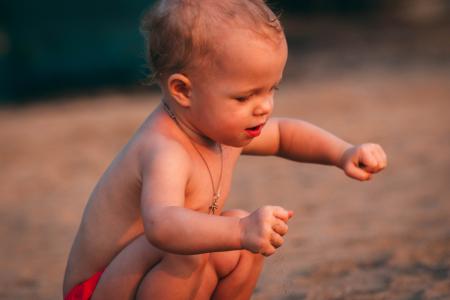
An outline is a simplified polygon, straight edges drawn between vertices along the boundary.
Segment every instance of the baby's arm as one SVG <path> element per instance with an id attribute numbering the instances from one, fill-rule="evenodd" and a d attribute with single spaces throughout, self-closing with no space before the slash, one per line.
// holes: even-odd
<path id="1" fill-rule="evenodd" d="M 367 180 L 371 178 L 371 174 L 376 173 L 385 168 L 387 163 L 386 156 L 383 150 L 379 145 L 370 143 L 354 146 L 326 131 L 305 121 L 290 119 L 278 119 L 274 118 L 268 122 L 261 136 L 253 141 L 243 149 L 243 154 L 266 155 L 276 155 L 296 161 L 321 164 L 334 165 L 344 170 L 347 175 L 356 179 L 363 180 Z"/>
<path id="2" fill-rule="evenodd" d="M 142 185 L 141 206 L 145 231 L 146 236 L 153 245 L 165 251 L 180 254 L 196 254 L 217 251 L 235 250 L 244 248 L 253 252 L 268 255 L 272 254 L 283 242 L 281 236 L 288 232 L 286 223 L 292 213 L 278 207 L 263 207 L 245 218 L 230 217 L 209 215 L 185 208 L 185 189 L 191 172 L 190 157 L 179 145 L 164 145 L 164 149 L 155 149 L 151 151 L 152 155 L 144 155 L 141 163 L 142 169 Z"/>

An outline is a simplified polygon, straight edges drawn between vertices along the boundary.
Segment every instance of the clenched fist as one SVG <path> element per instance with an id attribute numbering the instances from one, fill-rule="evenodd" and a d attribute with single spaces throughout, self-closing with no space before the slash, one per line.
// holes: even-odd
<path id="1" fill-rule="evenodd" d="M 343 154 L 338 165 L 348 176 L 362 181 L 371 179 L 372 175 L 381 171 L 387 166 L 387 158 L 385 153 L 381 146 L 377 144 L 367 143 L 348 148 Z"/>
<path id="2" fill-rule="evenodd" d="M 293 212 L 278 206 L 264 206 L 254 211 L 254 212 L 240 220 L 241 236 L 241 247 L 255 253 L 259 253 L 265 256 L 271 256 L 284 242 L 283 236 L 287 233 L 288 229 L 287 221 L 292 217 Z"/>

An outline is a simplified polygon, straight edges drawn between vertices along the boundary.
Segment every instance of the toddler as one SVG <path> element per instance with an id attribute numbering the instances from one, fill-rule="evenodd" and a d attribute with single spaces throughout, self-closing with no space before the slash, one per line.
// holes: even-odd
<path id="1" fill-rule="evenodd" d="M 296 161 L 333 165 L 342 169 L 349 177 L 366 181 L 386 166 L 386 155 L 380 146 L 375 144 L 352 145 L 317 127 L 301 120 L 270 118 L 273 109 L 275 92 L 281 80 L 287 57 L 287 46 L 282 27 L 277 17 L 262 0 L 164 0 L 156 3 L 152 10 L 144 16 L 142 27 L 147 36 L 149 60 L 154 80 L 162 90 L 161 103 L 148 117 L 104 173 L 90 196 L 68 259 L 63 289 L 65 299 L 250 299 L 266 256 L 270 256 L 283 244 L 293 212 L 277 206 L 264 206 L 250 213 L 240 210 L 222 211 L 229 192 L 233 170 L 240 155 L 275 155 Z"/>

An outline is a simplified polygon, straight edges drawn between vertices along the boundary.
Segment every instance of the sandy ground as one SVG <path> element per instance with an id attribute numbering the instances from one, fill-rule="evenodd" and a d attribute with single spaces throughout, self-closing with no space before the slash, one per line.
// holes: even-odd
<path id="1" fill-rule="evenodd" d="M 254 300 L 284 299 L 392 299 L 397 300 L 450 299 L 450 120 L 450 70 L 442 67 L 426 67 L 420 65 L 408 68 L 355 68 L 323 76 L 299 77 L 293 76 L 283 84 L 277 97 L 275 114 L 303 118 L 331 131 L 354 143 L 370 141 L 382 144 L 389 157 L 389 168 L 370 182 L 362 183 L 350 180 L 337 168 L 295 163 L 276 158 L 243 157 L 236 171 L 232 193 L 226 206 L 253 210 L 265 204 L 281 205 L 295 211 L 286 243 L 277 253 L 268 259 L 253 296 Z M 99 176 L 157 102 L 159 96 L 154 93 L 120 93 L 100 92 L 47 103 L 17 108 L 0 108 L 0 299 L 60 299 L 65 262 L 86 201 Z"/>

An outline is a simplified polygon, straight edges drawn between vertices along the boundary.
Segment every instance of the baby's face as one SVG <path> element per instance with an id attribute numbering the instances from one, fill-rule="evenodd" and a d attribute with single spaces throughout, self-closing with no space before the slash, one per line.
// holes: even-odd
<path id="1" fill-rule="evenodd" d="M 237 147 L 242 147 L 258 136 L 272 113 L 274 93 L 281 79 L 287 58 L 287 46 L 284 37 L 274 40 L 268 40 L 244 30 L 237 30 L 230 33 L 220 41 L 220 49 L 217 57 L 218 63 L 196 71 L 190 75 L 192 86 L 192 103 L 190 107 L 193 125 L 205 135 L 211 139 L 221 143 Z"/>

